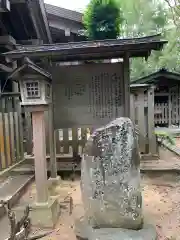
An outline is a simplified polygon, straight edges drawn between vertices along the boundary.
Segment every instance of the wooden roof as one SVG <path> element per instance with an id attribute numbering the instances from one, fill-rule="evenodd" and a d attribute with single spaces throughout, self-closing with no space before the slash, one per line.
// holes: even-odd
<path id="1" fill-rule="evenodd" d="M 84 29 L 84 27 L 82 21 L 82 13 L 63 8 L 56 6 L 51 5 L 49 4 L 45 4 L 47 17 L 48 19 L 50 29 L 53 41 L 53 43 L 61 43 L 66 42 L 73 41 L 77 42 L 78 41 L 82 41 L 86 40 L 86 36 L 81 36 L 79 33 L 80 30 Z M 65 31 L 67 30 L 68 32 Z"/>
<path id="2" fill-rule="evenodd" d="M 82 15 L 83 17 L 82 13 L 75 11 L 71 10 L 56 6 L 48 4 L 45 4 L 45 6 L 47 14 L 52 15 L 55 17 L 58 17 L 66 19 L 77 22 L 82 24 Z"/>
<path id="3" fill-rule="evenodd" d="M 35 72 L 40 75 L 41 75 L 46 78 L 50 80 L 52 79 L 52 78 L 51 74 L 46 71 L 38 66 L 29 59 L 28 58 L 24 58 L 24 64 L 17 68 L 10 74 L 9 73 L 8 79 L 17 79 L 18 76 L 19 78 L 20 73 L 25 71 L 25 69 L 27 69 L 31 71 Z"/>
<path id="4" fill-rule="evenodd" d="M 146 58 L 150 55 L 152 50 L 161 50 L 163 47 L 163 45 L 168 42 L 165 40 L 161 40 L 161 35 L 153 35 L 155 36 L 150 36 L 138 38 L 133 38 L 112 40 L 92 41 L 78 42 L 74 42 L 58 44 L 50 44 L 35 46 L 23 46 L 21 45 L 17 46 L 17 50 L 11 51 L 3 54 L 9 59 L 18 59 L 26 56 L 32 58 L 49 57 L 54 60 L 63 61 L 91 60 L 102 59 L 107 59 L 118 58 L 123 57 L 127 52 L 129 55 L 129 57 L 146 57 Z"/>
<path id="5" fill-rule="evenodd" d="M 144 77 L 138 79 L 132 82 L 134 84 L 148 84 L 155 83 L 161 79 L 163 78 L 171 80 L 176 80 L 180 81 L 180 73 L 169 71 L 168 70 L 163 68 L 158 71 Z"/>

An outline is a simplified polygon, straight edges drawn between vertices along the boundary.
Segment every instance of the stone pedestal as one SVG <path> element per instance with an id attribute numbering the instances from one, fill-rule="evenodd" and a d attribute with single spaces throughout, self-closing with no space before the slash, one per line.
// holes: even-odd
<path id="1" fill-rule="evenodd" d="M 145 224 L 142 229 L 138 230 L 134 230 L 119 228 L 106 228 L 94 229 L 89 225 L 87 223 L 84 219 L 85 218 L 82 218 L 77 220 L 76 219 L 74 229 L 77 239 L 82 240 L 122 240 L 155 240 L 157 239 L 157 235 L 155 227 L 151 225 L 147 225 Z"/>
<path id="2" fill-rule="evenodd" d="M 40 204 L 34 203 L 30 204 L 30 208 L 31 208 L 30 214 L 31 222 L 33 226 L 38 226 L 48 228 L 54 228 L 58 220 L 60 213 L 60 206 L 57 199 L 49 199 L 48 203 L 46 204 Z M 13 210 L 17 216 L 23 215 L 24 211 L 24 206 L 20 207 L 18 207 L 14 209 Z"/>

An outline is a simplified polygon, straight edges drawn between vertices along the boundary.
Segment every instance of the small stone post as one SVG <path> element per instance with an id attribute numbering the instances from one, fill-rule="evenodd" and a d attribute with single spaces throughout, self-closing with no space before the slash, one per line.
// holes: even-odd
<path id="1" fill-rule="evenodd" d="M 45 132 L 45 126 L 44 113 L 43 109 L 40 111 L 34 111 L 32 112 L 33 132 L 34 154 L 35 160 L 35 175 L 37 194 L 37 203 L 43 204 L 47 204 L 48 202 L 48 195 L 47 176 L 47 172 L 46 153 Z"/>

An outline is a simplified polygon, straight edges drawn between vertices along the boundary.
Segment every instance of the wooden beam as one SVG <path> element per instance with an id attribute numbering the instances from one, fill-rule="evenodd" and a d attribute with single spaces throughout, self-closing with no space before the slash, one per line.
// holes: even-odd
<path id="1" fill-rule="evenodd" d="M 43 40 L 39 39 L 31 39 L 27 40 L 20 40 L 19 43 L 25 45 L 38 45 L 43 44 Z"/>
<path id="2" fill-rule="evenodd" d="M 16 41 L 11 35 L 8 35 L 4 36 L 0 36 L 0 45 L 16 45 Z"/>
<path id="3" fill-rule="evenodd" d="M 11 4 L 14 4 L 25 3 L 28 1 L 26 0 L 11 0 Z"/>
<path id="4" fill-rule="evenodd" d="M 14 46 L 10 45 L 4 45 L 3 47 L 10 51 L 14 50 Z"/>
<path id="5" fill-rule="evenodd" d="M 145 153 L 146 147 L 146 134 L 145 121 L 144 104 L 144 91 L 145 90 L 141 89 L 138 91 L 137 104 L 137 118 L 138 122 L 139 138 L 139 143 L 140 151 L 141 153 Z"/>
<path id="6" fill-rule="evenodd" d="M 66 37 L 70 37 L 71 33 L 70 29 L 68 28 L 66 29 L 65 30 L 65 35 Z"/>
<path id="7" fill-rule="evenodd" d="M 44 1 L 42 0 L 37 1 L 39 2 L 40 9 L 41 11 L 42 17 L 45 27 L 47 35 L 48 41 L 48 43 L 52 43 L 52 39 L 50 30 L 49 25 L 47 18 L 47 17 Z"/>
<path id="8" fill-rule="evenodd" d="M 0 3 L 0 12 L 9 12 L 10 10 L 10 0 L 1 0 Z"/>
<path id="9" fill-rule="evenodd" d="M 56 179 L 57 177 L 57 170 L 56 153 L 56 149 L 55 144 L 56 146 L 55 142 L 56 144 L 55 138 L 54 121 L 54 120 L 53 103 L 49 105 L 48 117 L 49 117 L 48 121 L 49 125 L 49 138 L 50 154 L 50 158 L 51 174 L 51 178 Z"/>
<path id="10" fill-rule="evenodd" d="M 9 72 L 9 73 L 13 71 L 13 68 L 7 66 L 3 64 L 0 64 L 0 70 L 3 70 L 5 72 Z"/>
<path id="11" fill-rule="evenodd" d="M 130 110 L 131 108 L 130 112 L 130 116 L 132 123 L 133 121 L 134 127 L 135 125 L 135 96 L 132 92 L 130 95 Z"/>
<path id="12" fill-rule="evenodd" d="M 28 4 L 28 7 L 31 19 L 32 19 L 33 25 L 34 28 L 38 39 L 41 39 L 41 36 L 39 27 L 37 23 L 37 19 L 36 19 L 33 9 L 35 8 L 32 7 L 32 3 L 30 2 L 26 3 Z"/>
<path id="13" fill-rule="evenodd" d="M 70 24 L 69 22 L 69 24 L 62 22 L 62 19 L 58 21 L 52 20 L 50 18 L 49 23 L 49 25 L 51 29 L 55 29 L 57 31 L 65 31 L 65 29 L 70 29 L 70 32 L 77 34 L 78 34 L 78 31 L 82 29 L 82 26 L 77 26 L 77 24 Z"/>
<path id="14" fill-rule="evenodd" d="M 124 85 L 124 100 L 125 102 L 124 101 L 125 111 L 124 116 L 130 118 L 130 70 L 129 55 L 127 52 L 124 57 L 123 65 Z"/>
<path id="15" fill-rule="evenodd" d="M 154 114 L 154 87 L 150 87 L 148 90 L 148 133 L 149 149 L 149 154 L 153 154 L 151 155 L 157 154 L 157 150 L 155 133 L 155 129 Z"/>

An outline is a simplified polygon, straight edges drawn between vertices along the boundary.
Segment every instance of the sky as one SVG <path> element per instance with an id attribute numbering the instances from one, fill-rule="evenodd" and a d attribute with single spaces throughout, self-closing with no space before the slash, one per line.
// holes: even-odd
<path id="1" fill-rule="evenodd" d="M 89 2 L 91 0 L 44 0 L 45 3 L 47 3 L 58 6 L 69 9 L 78 11 L 82 11 L 86 6 Z"/>

